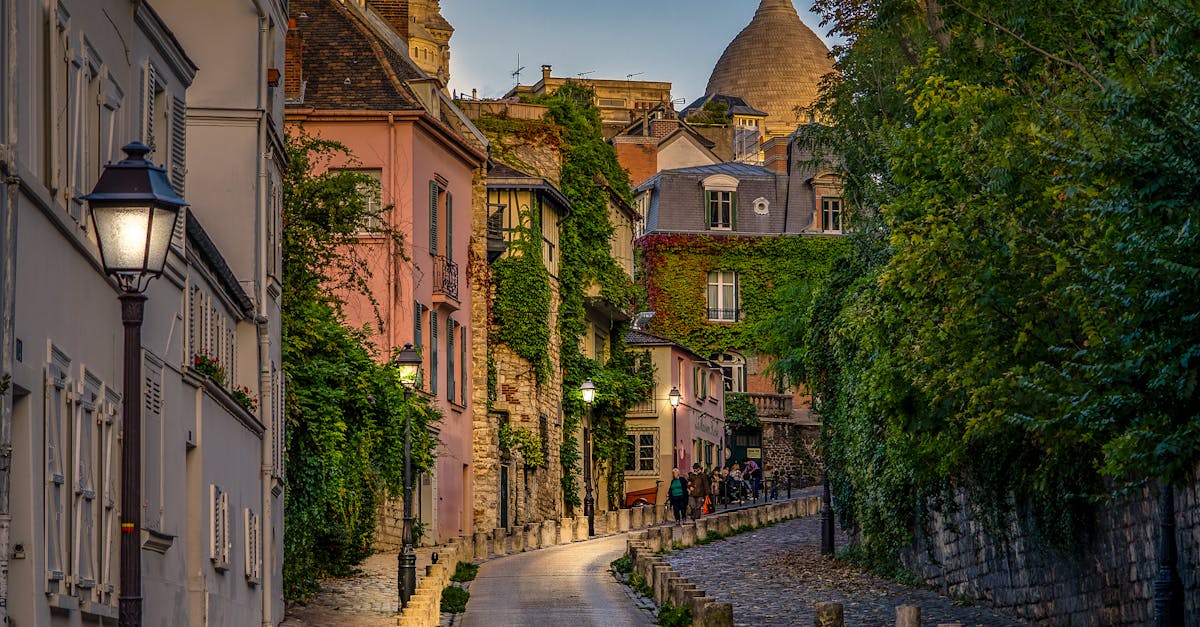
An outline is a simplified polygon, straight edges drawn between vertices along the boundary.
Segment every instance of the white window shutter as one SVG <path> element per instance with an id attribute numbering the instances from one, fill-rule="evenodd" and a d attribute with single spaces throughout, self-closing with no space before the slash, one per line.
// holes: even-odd
<path id="1" fill-rule="evenodd" d="M 250 584 L 258 584 L 261 579 L 261 546 L 259 522 L 258 516 L 250 509 L 246 507 L 245 511 L 245 577 Z"/>
<path id="2" fill-rule="evenodd" d="M 46 478 L 45 513 L 46 577 L 49 582 L 48 591 L 64 593 L 65 565 L 65 539 L 66 525 L 64 520 L 66 513 L 65 494 L 66 472 L 64 456 L 65 450 L 65 422 L 69 416 L 68 403 L 68 383 L 65 368 L 53 362 L 47 369 L 45 389 L 45 434 Z"/>
<path id="3" fill-rule="evenodd" d="M 75 584 L 78 589 L 91 590 L 95 588 L 95 513 L 96 499 L 93 436 L 97 426 L 98 404 L 100 400 L 100 382 L 90 373 L 85 372 L 82 396 L 74 408 L 74 438 L 73 457 L 75 472 L 73 503 L 74 507 L 74 540 L 73 549 Z"/>
<path id="4" fill-rule="evenodd" d="M 230 543 L 229 534 L 228 493 L 214 484 L 210 484 L 211 521 L 210 530 L 210 558 L 215 568 L 219 570 L 227 570 L 229 566 Z"/>

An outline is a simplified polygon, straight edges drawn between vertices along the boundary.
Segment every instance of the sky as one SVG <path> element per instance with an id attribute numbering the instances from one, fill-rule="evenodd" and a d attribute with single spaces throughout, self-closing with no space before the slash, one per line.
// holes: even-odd
<path id="1" fill-rule="evenodd" d="M 480 98 L 500 98 L 515 84 L 513 73 L 521 65 L 520 84 L 531 85 L 541 78 L 541 64 L 551 64 L 553 76 L 658 81 L 672 82 L 672 98 L 684 98 L 686 105 L 702 95 L 711 71 L 727 45 L 752 18 L 760 0 L 441 0 L 442 15 L 456 28 L 450 43 L 451 65 L 450 89 L 469 95 L 474 87 Z M 801 19 L 831 46 L 834 42 L 820 26 L 820 17 L 807 11 L 809 0 L 794 0 Z"/>

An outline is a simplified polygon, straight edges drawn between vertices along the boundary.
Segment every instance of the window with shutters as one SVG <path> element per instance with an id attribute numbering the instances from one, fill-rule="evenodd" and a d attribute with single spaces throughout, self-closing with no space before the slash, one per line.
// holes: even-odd
<path id="1" fill-rule="evenodd" d="M 98 541 L 99 567 L 97 578 L 97 590 L 100 603 L 112 605 L 117 602 L 117 584 L 119 577 L 117 570 L 117 552 L 113 549 L 118 543 L 119 527 L 117 519 L 120 471 L 120 450 L 117 443 L 117 435 L 121 429 L 119 417 L 121 402 L 120 394 L 110 388 L 106 388 L 104 405 L 99 424 L 99 449 L 101 474 L 98 484 L 100 491 L 100 512 Z"/>
<path id="2" fill-rule="evenodd" d="M 456 382 L 455 363 L 456 353 L 455 348 L 456 322 L 447 316 L 446 327 L 446 359 L 447 363 L 446 382 L 446 387 L 447 399 L 452 402 L 456 402 Z"/>
<path id="3" fill-rule="evenodd" d="M 151 530 L 162 531 L 164 493 L 163 434 L 163 362 L 150 351 L 143 351 L 143 385 L 142 458 L 142 500 L 143 504 L 142 521 L 143 527 Z"/>
<path id="4" fill-rule="evenodd" d="M 68 449 L 70 421 L 72 406 L 71 382 L 68 378 L 69 358 L 53 347 L 45 375 L 44 418 L 45 483 L 45 575 L 48 582 L 47 593 L 67 594 L 68 516 L 68 476 L 70 465 Z"/>
<path id="5" fill-rule="evenodd" d="M 424 315 L 427 309 L 419 302 L 414 302 L 413 330 L 413 347 L 424 360 L 423 339 Z M 424 381 L 423 379 L 424 369 L 423 365 L 418 370 L 417 389 L 424 389 Z"/>
<path id="6" fill-rule="evenodd" d="M 436 397 L 438 393 L 438 343 L 439 339 L 438 326 L 438 315 L 436 310 L 430 310 L 430 379 L 430 387 L 429 392 Z"/>
<path id="7" fill-rule="evenodd" d="M 272 392 L 271 415 L 272 441 L 272 476 L 276 478 L 283 478 L 284 469 L 285 439 L 283 420 L 283 385 L 282 374 L 277 365 L 272 361 L 271 368 L 271 388 Z"/>
<path id="8" fill-rule="evenodd" d="M 430 180 L 429 185 L 429 253 L 435 257 L 440 254 L 439 239 L 439 223 L 442 188 L 437 180 Z"/>
<path id="9" fill-rule="evenodd" d="M 85 37 L 69 36 L 67 40 L 67 94 L 68 166 L 69 210 L 73 218 L 86 225 L 86 206 L 82 197 L 90 192 L 98 178 L 102 165 L 100 159 L 100 129 L 102 86 L 108 72 L 103 69 L 97 54 Z"/>
<path id="10" fill-rule="evenodd" d="M 236 382 L 236 359 L 237 355 L 236 324 L 213 294 L 199 285 L 193 284 L 188 291 L 188 318 L 187 322 L 188 336 L 187 347 L 191 356 L 188 365 L 193 371 L 210 378 L 220 386 L 228 388 Z"/>
<path id="11" fill-rule="evenodd" d="M 256 513 L 247 507 L 244 511 L 245 547 L 245 578 L 250 585 L 258 585 L 261 581 L 262 558 L 261 545 L 261 533 L 259 519 Z"/>
<path id="12" fill-rule="evenodd" d="M 210 559 L 215 569 L 222 571 L 229 569 L 231 546 L 228 493 L 215 484 L 210 484 Z"/>

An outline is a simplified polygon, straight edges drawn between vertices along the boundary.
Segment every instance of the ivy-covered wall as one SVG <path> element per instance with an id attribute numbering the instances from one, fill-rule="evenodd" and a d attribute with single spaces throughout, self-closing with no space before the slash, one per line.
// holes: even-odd
<path id="1" fill-rule="evenodd" d="M 764 348 L 755 327 L 773 318 L 784 306 L 786 297 L 780 288 L 819 280 L 827 274 L 833 262 L 847 250 L 847 242 L 840 237 L 810 236 L 771 237 L 717 236 L 698 234 L 653 234 L 642 237 L 638 243 L 642 261 L 642 278 L 647 288 L 650 306 L 656 313 L 650 324 L 650 332 L 673 340 L 703 356 L 730 350 L 754 353 Z M 712 322 L 708 320 L 707 303 L 708 272 L 732 271 L 737 272 L 741 318 L 738 322 Z"/>

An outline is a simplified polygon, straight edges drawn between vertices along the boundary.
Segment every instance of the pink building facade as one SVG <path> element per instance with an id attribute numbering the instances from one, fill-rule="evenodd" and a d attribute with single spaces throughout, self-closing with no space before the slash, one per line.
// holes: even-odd
<path id="1" fill-rule="evenodd" d="M 404 237 L 401 244 L 366 225 L 351 253 L 364 260 L 372 275 L 367 286 L 372 298 L 346 293 L 347 324 L 370 328 L 379 360 L 388 360 L 408 342 L 418 348 L 423 360 L 421 390 L 444 415 L 434 434 L 439 440 L 434 473 L 415 480 L 415 516 L 426 525 L 422 543 L 442 542 L 451 537 L 472 533 L 472 357 L 471 298 L 467 275 L 472 200 L 475 181 L 486 161 L 484 146 L 450 125 L 457 111 L 411 62 L 363 8 L 324 0 L 293 1 L 291 13 L 308 16 L 289 43 L 289 72 L 300 71 L 302 83 L 288 102 L 287 125 L 292 130 L 343 143 L 353 157 L 329 166 L 357 170 L 379 180 L 381 194 L 370 199 L 392 209 L 384 212 L 384 220 Z"/>

